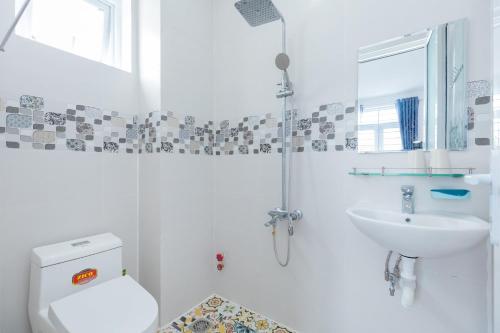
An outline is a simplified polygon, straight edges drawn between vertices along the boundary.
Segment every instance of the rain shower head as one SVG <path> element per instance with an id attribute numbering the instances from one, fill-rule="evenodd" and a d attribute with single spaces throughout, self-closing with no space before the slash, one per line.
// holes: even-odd
<path id="1" fill-rule="evenodd" d="M 277 95 L 278 98 L 285 98 L 293 95 L 294 93 L 292 83 L 290 80 L 287 70 L 290 64 L 290 60 L 286 52 L 286 24 L 285 20 L 271 0 L 240 0 L 235 3 L 236 8 L 249 24 L 250 26 L 255 27 L 276 21 L 281 20 L 282 26 L 282 52 L 276 57 L 275 64 L 282 72 L 282 82 L 279 84 L 283 87 Z"/>
<path id="2" fill-rule="evenodd" d="M 235 3 L 236 8 L 250 25 L 250 26 L 255 27 L 279 20 L 283 20 L 282 16 L 275 6 L 271 0 L 240 0 Z"/>

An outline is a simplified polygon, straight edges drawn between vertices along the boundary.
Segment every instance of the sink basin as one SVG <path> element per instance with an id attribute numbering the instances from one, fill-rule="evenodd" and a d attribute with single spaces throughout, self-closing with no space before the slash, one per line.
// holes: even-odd
<path id="1" fill-rule="evenodd" d="M 383 247 L 409 257 L 419 257 L 432 258 L 445 256 L 466 250 L 478 244 L 489 235 L 489 223 L 476 217 L 464 215 L 440 213 L 432 214 L 409 214 L 366 208 L 351 208 L 346 211 L 355 226 L 364 234 Z"/>

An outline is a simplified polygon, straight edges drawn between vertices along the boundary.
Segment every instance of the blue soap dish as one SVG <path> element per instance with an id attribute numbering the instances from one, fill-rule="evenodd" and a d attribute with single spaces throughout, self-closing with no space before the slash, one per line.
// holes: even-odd
<path id="1" fill-rule="evenodd" d="M 469 198 L 471 194 L 469 190 L 461 189 L 432 189 L 431 192 L 432 198 L 436 199 L 453 200 L 464 200 Z"/>

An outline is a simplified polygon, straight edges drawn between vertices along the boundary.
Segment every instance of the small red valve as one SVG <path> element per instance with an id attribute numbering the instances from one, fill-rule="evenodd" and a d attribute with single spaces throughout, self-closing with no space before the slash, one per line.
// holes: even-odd
<path id="1" fill-rule="evenodd" d="M 224 268 L 224 257 L 223 253 L 217 253 L 216 255 L 216 259 L 218 263 L 217 265 L 217 269 L 218 271 L 222 271 Z"/>

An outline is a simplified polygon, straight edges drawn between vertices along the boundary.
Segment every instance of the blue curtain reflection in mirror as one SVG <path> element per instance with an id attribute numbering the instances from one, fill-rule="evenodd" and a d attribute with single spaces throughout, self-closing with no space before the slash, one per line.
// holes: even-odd
<path id="1" fill-rule="evenodd" d="M 407 151 L 414 149 L 414 144 L 418 139 L 419 130 L 418 126 L 419 122 L 418 120 L 419 110 L 419 97 L 409 97 L 411 98 L 398 99 L 396 103 L 396 107 L 398 111 L 401 135 L 403 150 Z"/>

